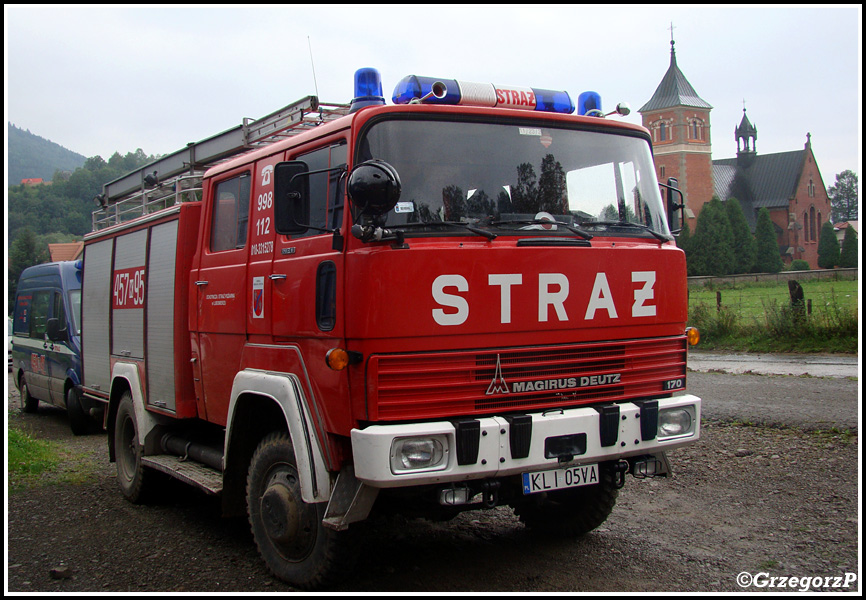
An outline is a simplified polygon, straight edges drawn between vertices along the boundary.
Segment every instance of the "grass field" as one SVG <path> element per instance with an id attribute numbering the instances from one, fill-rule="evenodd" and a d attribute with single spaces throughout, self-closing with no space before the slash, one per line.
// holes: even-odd
<path id="1" fill-rule="evenodd" d="M 702 335 L 701 348 L 769 352 L 857 352 L 858 326 L 858 280 L 811 280 L 801 282 L 806 302 L 801 312 L 792 307 L 787 282 L 743 283 L 691 287 L 689 291 L 689 324 L 698 328 Z"/>

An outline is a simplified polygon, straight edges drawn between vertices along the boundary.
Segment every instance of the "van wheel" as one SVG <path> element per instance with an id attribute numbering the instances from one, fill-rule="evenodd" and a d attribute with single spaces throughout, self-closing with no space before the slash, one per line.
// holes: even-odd
<path id="1" fill-rule="evenodd" d="M 122 492 L 128 501 L 135 503 L 139 503 L 143 501 L 146 488 L 145 483 L 149 474 L 142 463 L 142 448 L 139 438 L 139 426 L 136 419 L 133 400 L 130 392 L 126 391 L 122 396 L 118 407 L 115 421 L 114 442 L 117 475 L 117 479 Z"/>
<path id="2" fill-rule="evenodd" d="M 26 379 L 22 376 L 20 386 L 20 395 L 19 402 L 21 411 L 28 413 L 33 413 L 37 412 L 39 401 L 30 394 L 26 383 Z"/>
<path id="3" fill-rule="evenodd" d="M 318 589 L 332 584 L 349 570 L 346 533 L 325 528 L 322 522 L 327 503 L 308 504 L 302 500 L 301 489 L 293 447 L 288 433 L 282 432 L 269 435 L 260 443 L 251 461 L 247 481 L 247 509 L 252 532 L 260 554 L 273 574 L 293 586 L 306 590 Z"/>
<path id="4" fill-rule="evenodd" d="M 72 386 L 67 392 L 66 399 L 66 406 L 71 428 L 74 435 L 84 435 L 95 431 L 95 422 L 84 411 L 81 405 L 79 392 Z"/>

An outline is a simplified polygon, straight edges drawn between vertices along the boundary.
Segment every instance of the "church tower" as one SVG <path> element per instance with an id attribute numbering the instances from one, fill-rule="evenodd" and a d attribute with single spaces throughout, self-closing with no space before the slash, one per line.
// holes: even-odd
<path id="1" fill-rule="evenodd" d="M 742 120 L 735 130 L 735 137 L 737 141 L 737 165 L 744 168 L 749 166 L 753 162 L 754 158 L 757 154 L 756 147 L 757 131 L 756 126 L 751 123 L 746 114 L 746 110 L 744 107 Z"/>
<path id="2" fill-rule="evenodd" d="M 713 195 L 713 176 L 710 133 L 710 113 L 712 106 L 700 97 L 677 66 L 674 41 L 672 37 L 670 66 L 650 100 L 640 110 L 643 126 L 650 130 L 653 141 L 653 152 L 657 178 L 662 183 L 666 183 L 668 178 L 675 177 L 685 196 L 687 206 L 686 213 L 690 229 L 694 232 L 697 217 L 703 204 L 710 201 Z"/>

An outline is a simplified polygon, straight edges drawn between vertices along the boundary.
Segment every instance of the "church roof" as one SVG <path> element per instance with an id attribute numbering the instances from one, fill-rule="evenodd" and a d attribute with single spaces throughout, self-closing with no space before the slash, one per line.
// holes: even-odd
<path id="1" fill-rule="evenodd" d="M 713 160 L 714 194 L 724 201 L 731 197 L 737 198 L 751 227 L 755 227 L 757 212 L 760 208 L 787 208 L 791 198 L 795 195 L 807 150 L 794 151 L 754 156 L 749 160 L 747 166 L 738 163 L 738 158 Z"/>
<path id="2" fill-rule="evenodd" d="M 678 106 L 685 106 L 712 109 L 711 105 L 699 97 L 697 93 L 677 66 L 673 40 L 671 43 L 671 60 L 669 68 L 650 100 L 638 111 L 645 112 Z"/>

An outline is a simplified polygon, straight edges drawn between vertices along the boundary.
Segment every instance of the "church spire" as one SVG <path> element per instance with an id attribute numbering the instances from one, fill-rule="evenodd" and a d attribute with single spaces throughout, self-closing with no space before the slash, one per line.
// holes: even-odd
<path id="1" fill-rule="evenodd" d="M 745 102 L 744 100 L 743 117 L 740 123 L 735 130 L 735 138 L 737 142 L 737 155 L 738 163 L 744 166 L 748 165 L 756 154 L 756 147 L 757 131 L 756 126 L 751 123 L 746 114 Z"/>
<path id="2" fill-rule="evenodd" d="M 712 106 L 701 98 L 690 84 L 677 65 L 675 49 L 675 41 L 673 37 L 673 25 L 671 25 L 671 51 L 670 66 L 652 97 L 638 112 L 644 112 L 669 108 L 676 106 L 685 106 L 697 108 L 712 109 Z"/>

